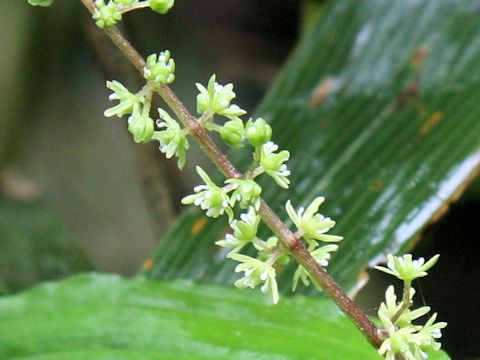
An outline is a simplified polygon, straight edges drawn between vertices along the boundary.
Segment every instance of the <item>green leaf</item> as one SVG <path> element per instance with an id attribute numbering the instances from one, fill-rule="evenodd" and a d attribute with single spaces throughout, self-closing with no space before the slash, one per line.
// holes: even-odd
<path id="1" fill-rule="evenodd" d="M 25 288 L 41 281 L 57 279 L 70 275 L 76 272 L 92 270 L 93 266 L 88 262 L 83 254 L 75 245 L 72 238 L 58 217 L 44 201 L 23 202 L 8 200 L 0 197 L 0 294 Z"/>
<path id="2" fill-rule="evenodd" d="M 28 3 L 31 5 L 35 6 L 48 7 L 52 5 L 54 1 L 55 0 L 28 0 Z"/>
<path id="3" fill-rule="evenodd" d="M 272 140 L 291 152 L 292 185 L 290 191 L 282 191 L 269 180 L 262 179 L 263 196 L 286 221 L 284 205 L 289 197 L 295 206 L 308 205 L 318 194 L 327 197 L 321 212 L 337 221 L 337 226 L 330 233 L 345 236 L 338 252 L 333 257 L 328 271 L 343 286 L 351 289 L 358 283 L 358 273 L 369 263 L 375 263 L 386 253 L 407 250 L 422 229 L 444 210 L 445 206 L 466 183 L 480 163 L 480 40 L 480 28 L 478 24 L 478 2 L 449 0 L 439 1 L 420 0 L 416 1 L 333 0 L 307 31 L 283 72 L 256 113 L 269 121 L 273 129 Z M 224 260 L 224 253 L 213 245 L 226 232 L 226 223 L 204 220 L 200 211 L 192 209 L 185 212 L 162 242 L 154 256 L 154 266 L 145 273 L 154 278 L 187 278 L 209 282 L 232 283 L 235 278 L 232 264 Z M 235 163 L 244 170 L 250 158 L 249 151 L 234 156 Z M 292 266 L 284 272 L 284 289 L 291 287 Z"/>
<path id="4" fill-rule="evenodd" d="M 5 359 L 136 359 L 276 359 L 280 360 L 321 359 L 337 360 L 352 359 L 363 360 L 380 358 L 359 332 L 330 302 L 303 298 L 287 299 L 280 305 L 271 305 L 260 295 L 233 289 L 182 282 L 164 283 L 137 278 L 125 279 L 116 276 L 93 274 L 78 276 L 59 283 L 48 283 L 21 294 L 0 299 L 0 358 Z M 449 359 L 440 353 L 435 359 Z"/>

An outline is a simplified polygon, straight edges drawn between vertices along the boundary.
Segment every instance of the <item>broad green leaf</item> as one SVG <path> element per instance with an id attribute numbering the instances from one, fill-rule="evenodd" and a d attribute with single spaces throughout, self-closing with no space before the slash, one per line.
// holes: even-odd
<path id="1" fill-rule="evenodd" d="M 57 215 L 44 201 L 22 202 L 0 198 L 0 294 L 5 292 L 16 291 L 32 285 L 41 281 L 58 279 L 82 271 L 92 270 L 93 266 L 87 261 L 84 255 L 73 242 L 71 235 L 67 230 Z"/>
<path id="2" fill-rule="evenodd" d="M 367 264 L 376 262 L 386 253 L 407 250 L 422 229 L 439 214 L 470 178 L 480 162 L 480 28 L 478 24 L 479 2 L 453 0 L 435 1 L 421 0 L 415 1 L 333 0 L 307 31 L 283 72 L 256 112 L 272 123 L 274 140 L 293 154 L 288 164 L 293 173 L 291 191 L 281 191 L 271 180 L 262 179 L 265 199 L 286 219 L 284 204 L 289 197 L 295 206 L 307 205 L 319 194 L 327 199 L 320 211 L 338 222 L 332 233 L 345 237 L 328 270 L 345 288 L 352 288 L 358 283 L 358 275 Z M 187 278 L 210 282 L 231 283 L 236 276 L 233 272 L 233 264 L 224 260 L 224 253 L 214 245 L 215 240 L 222 238 L 226 230 L 226 222 L 206 220 L 197 208 L 186 211 L 162 242 L 149 265 L 148 275 L 155 278 Z M 246 152 L 233 159 L 243 170 L 251 156 Z M 286 268 L 284 288 L 290 288 L 292 268 Z"/>
<path id="3" fill-rule="evenodd" d="M 185 282 L 164 283 L 140 278 L 126 279 L 110 275 L 91 274 L 78 276 L 59 283 L 47 283 L 21 294 L 0 299 L 0 359 L 116 359 L 243 359 L 294 360 L 309 359 L 342 360 L 346 359 L 367 360 L 380 359 L 376 352 L 346 318 L 327 300 L 315 300 L 303 298 L 288 299 L 278 305 L 270 305 L 261 295 L 208 285 L 195 285 Z M 444 353 L 438 353 L 433 359 L 449 359 Z"/>

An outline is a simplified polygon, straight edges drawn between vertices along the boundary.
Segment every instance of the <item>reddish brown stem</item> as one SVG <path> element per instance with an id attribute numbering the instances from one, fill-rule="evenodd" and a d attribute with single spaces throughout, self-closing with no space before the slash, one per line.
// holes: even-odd
<path id="1" fill-rule="evenodd" d="M 382 341 L 379 336 L 379 329 L 360 309 L 316 261 L 310 254 L 305 246 L 268 205 L 265 201 L 261 200 L 259 213 L 265 223 L 278 237 L 282 243 L 290 252 L 293 257 L 306 269 L 313 279 L 352 321 L 374 347 L 378 348 Z M 195 117 L 191 115 L 182 103 L 167 85 L 159 85 L 155 89 L 160 95 L 183 124 L 187 128 L 206 154 L 227 178 L 238 178 L 242 175 L 230 162 L 217 146 Z M 140 73 L 144 73 L 145 61 L 125 38 L 115 26 L 104 29 L 114 43 Z M 92 14 L 95 10 L 95 6 L 91 0 L 80 0 Z"/>
<path id="2" fill-rule="evenodd" d="M 285 246 L 289 249 L 291 254 L 308 272 L 314 280 L 328 295 L 361 331 L 368 340 L 375 348 L 379 348 L 382 342 L 378 334 L 378 328 L 361 310 L 350 298 L 343 290 L 327 273 L 323 267 L 319 265 L 315 259 L 310 254 L 302 241 L 299 241 L 298 236 L 289 229 L 284 222 L 279 219 L 276 213 L 262 199 L 259 213 L 263 220 L 267 225 L 279 238 Z"/>

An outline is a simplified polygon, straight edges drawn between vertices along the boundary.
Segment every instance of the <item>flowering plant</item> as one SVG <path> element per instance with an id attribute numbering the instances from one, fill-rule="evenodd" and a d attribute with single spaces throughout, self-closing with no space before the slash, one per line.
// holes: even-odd
<path id="1" fill-rule="evenodd" d="M 438 256 L 428 261 L 413 260 L 409 254 L 397 259 L 389 254 L 387 268 L 377 268 L 404 281 L 404 293 L 402 301 L 398 303 L 391 287 L 386 291 L 386 299 L 378 313 L 382 326 L 378 327 L 361 312 L 325 270 L 332 255 L 337 249 L 342 237 L 328 233 L 336 222 L 318 212 L 325 199 L 321 196 L 314 198 L 307 207 L 295 210 L 290 200 L 285 203 L 286 212 L 297 230 L 292 231 L 261 197 L 263 190 L 256 178 L 263 174 L 267 175 L 281 188 L 288 189 L 291 184 L 287 162 L 292 154 L 286 149 L 282 149 L 272 140 L 274 134 L 268 122 L 262 118 L 243 120 L 246 111 L 231 102 L 237 97 L 232 84 L 221 85 L 213 74 L 205 87 L 198 83 L 197 107 L 198 119 L 191 115 L 168 86 L 175 81 L 175 62 L 169 50 L 148 56 L 146 61 L 137 54 L 128 42 L 118 42 L 119 47 L 142 73 L 146 83 L 140 91 L 132 92 L 117 81 L 107 81 L 107 87 L 113 91 L 109 99 L 118 102 L 105 112 L 105 116 L 127 117 L 128 130 L 136 143 L 160 142 L 159 150 L 169 158 L 176 156 L 179 169 L 185 165 L 190 138 L 198 142 L 225 177 L 222 184 L 217 183 L 198 165 L 197 172 L 204 183 L 194 188 L 194 193 L 183 198 L 182 203 L 196 205 L 205 211 L 206 216 L 216 218 L 226 214 L 233 233 L 226 235 L 217 245 L 230 249 L 226 257 L 237 262 L 235 271 L 244 275 L 234 283 L 239 288 L 260 286 L 262 292 L 270 294 L 274 304 L 279 301 L 276 269 L 285 261 L 292 258 L 299 263 L 293 278 L 293 290 L 300 281 L 306 286 L 312 282 L 330 296 L 352 320 L 382 355 L 389 359 L 420 359 L 425 357 L 425 349 L 438 350 L 440 346 L 437 340 L 446 324 L 442 322 L 435 323 L 436 315 L 431 316 L 424 326 L 415 325 L 411 322 L 426 314 L 430 308 L 410 309 L 414 292 L 411 288 L 412 280 L 426 275 L 426 271 L 437 261 Z M 82 0 L 98 26 L 108 33 L 126 12 L 148 7 L 164 15 L 173 5 L 173 0 L 116 0 L 91 2 Z M 250 167 L 243 174 L 237 170 L 211 139 L 209 132 L 217 132 L 225 143 L 232 148 L 250 146 L 253 154 Z M 163 108 L 158 109 L 159 119 L 155 120 L 152 114 L 152 97 L 159 94 L 174 113 L 173 117 Z M 257 230 L 262 221 L 273 232 L 267 240 L 258 237 Z M 33 5 L 48 6 L 52 1 L 29 0 Z"/>

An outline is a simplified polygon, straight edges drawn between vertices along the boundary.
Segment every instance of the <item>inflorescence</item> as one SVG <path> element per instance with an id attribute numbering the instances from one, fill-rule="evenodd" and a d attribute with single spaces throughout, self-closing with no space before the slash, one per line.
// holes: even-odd
<path id="1" fill-rule="evenodd" d="M 232 84 L 220 85 L 213 74 L 206 85 L 196 84 L 199 91 L 197 98 L 197 110 L 199 117 L 196 121 L 208 131 L 217 132 L 222 140 L 231 148 L 239 148 L 249 144 L 253 150 L 252 163 L 248 170 L 242 177 L 226 179 L 222 185 L 216 184 L 202 168 L 197 166 L 197 172 L 203 182 L 194 188 L 194 193 L 183 198 L 182 204 L 193 204 L 204 210 L 207 216 L 214 218 L 226 214 L 233 232 L 215 244 L 232 250 L 226 256 L 240 264 L 234 270 L 244 274 L 242 278 L 235 282 L 235 286 L 254 288 L 261 283 L 261 291 L 271 294 L 274 303 L 278 302 L 279 297 L 276 276 L 276 266 L 287 261 L 289 253 L 274 235 L 265 241 L 257 236 L 257 230 L 261 219 L 258 213 L 262 188 L 256 181 L 257 177 L 263 174 L 270 176 L 280 187 L 287 189 L 290 183 L 289 177 L 290 173 L 286 164 L 291 154 L 286 150 L 282 150 L 271 140 L 272 129 L 265 119 L 260 118 L 243 121 L 240 117 L 247 113 L 233 102 L 236 96 Z M 166 51 L 158 55 L 149 55 L 143 73 L 147 83 L 145 87 L 136 93 L 130 91 L 117 81 L 107 81 L 107 86 L 112 92 L 109 98 L 119 103 L 105 111 L 105 116 L 128 117 L 128 129 L 137 143 L 160 142 L 160 151 L 169 158 L 175 155 L 178 159 L 178 168 L 184 167 L 189 146 L 188 137 L 190 132 L 163 109 L 158 109 L 159 119 L 155 121 L 150 116 L 151 100 L 157 85 L 171 83 L 174 79 L 175 64 L 170 52 Z M 324 197 L 317 197 L 306 209 L 300 208 L 296 213 L 289 200 L 286 205 L 287 213 L 308 246 L 308 250 L 317 262 L 323 266 L 327 265 L 332 252 L 338 249 L 337 245 L 321 245 L 322 242 L 332 243 L 341 241 L 343 237 L 325 234 L 336 224 L 333 220 L 318 213 L 319 206 L 324 201 Z M 306 285 L 310 284 L 309 275 L 301 265 L 294 274 L 293 289 L 296 290 L 299 281 Z M 258 255 L 254 257 L 239 253 L 245 248 L 255 249 Z M 220 123 L 216 117 L 222 117 L 226 120 Z"/>
<path id="2" fill-rule="evenodd" d="M 424 325 L 417 325 L 412 322 L 430 312 L 430 307 L 423 306 L 414 310 L 410 309 L 415 291 L 411 286 L 413 280 L 427 275 L 427 271 L 437 262 L 439 255 L 433 257 L 425 263 L 424 259 L 412 260 L 412 255 L 408 254 L 399 257 L 388 255 L 387 267 L 378 266 L 374 268 L 394 276 L 404 282 L 402 301 L 397 302 L 393 286 L 388 286 L 385 302 L 381 304 L 378 313 L 381 322 L 385 333 L 383 342 L 378 352 L 388 360 L 395 360 L 397 355 L 401 355 L 407 360 L 421 360 L 429 358 L 426 351 L 440 349 L 441 345 L 438 340 L 441 336 L 441 330 L 448 325 L 444 322 L 435 322 L 437 314 L 433 314 Z"/>
<path id="3" fill-rule="evenodd" d="M 234 283 L 238 288 L 253 288 L 260 286 L 262 292 L 270 294 L 275 304 L 279 299 L 276 268 L 287 263 L 290 256 L 289 251 L 274 235 L 265 240 L 256 236 L 261 220 L 259 213 L 262 188 L 256 181 L 257 177 L 263 174 L 270 176 L 281 188 L 288 189 L 290 172 L 285 164 L 290 156 L 289 151 L 280 149 L 271 139 L 273 130 L 264 118 L 258 118 L 245 121 L 240 118 L 248 113 L 232 102 L 236 96 L 232 84 L 220 85 L 212 74 L 206 87 L 198 83 L 197 110 L 199 117 L 195 121 L 207 131 L 216 132 L 226 145 L 235 149 L 248 145 L 253 148 L 251 165 L 242 177 L 226 179 L 223 184 L 217 185 L 200 166 L 195 169 L 204 183 L 194 188 L 194 193 L 183 198 L 182 204 L 193 204 L 203 209 L 208 217 L 216 218 L 226 213 L 232 231 L 215 244 L 228 250 L 226 257 L 239 263 L 234 270 L 244 275 Z M 382 326 L 378 333 L 383 342 L 377 352 L 388 360 L 394 360 L 400 356 L 407 360 L 422 360 L 428 357 L 426 351 L 440 349 L 441 330 L 446 326 L 445 322 L 435 322 L 437 314 L 431 315 L 424 325 L 413 324 L 414 321 L 430 312 L 428 305 L 411 311 L 412 301 L 415 291 L 411 286 L 413 280 L 425 276 L 438 259 L 438 254 L 425 263 L 423 258 L 412 260 L 411 254 L 398 257 L 388 255 L 387 267 L 375 266 L 379 270 L 396 277 L 404 282 L 402 301 L 397 301 L 393 286 L 387 288 L 385 301 L 380 306 L 378 313 Z M 151 113 L 152 96 L 163 86 L 175 81 L 175 62 L 168 50 L 157 54 L 148 55 L 143 73 L 147 85 L 133 93 L 118 81 L 107 81 L 106 85 L 112 92 L 108 99 L 118 102 L 103 113 L 107 117 L 126 117 L 129 131 L 136 143 L 159 142 L 159 150 L 169 158 L 176 156 L 178 168 L 182 169 L 186 161 L 190 132 L 162 108 L 158 108 L 158 120 L 153 120 Z M 309 253 L 321 267 L 328 265 L 332 253 L 338 249 L 337 243 L 343 240 L 341 236 L 326 234 L 335 226 L 335 221 L 317 212 L 324 201 L 324 197 L 317 197 L 305 208 L 294 209 L 289 199 L 286 203 L 286 211 L 297 230 L 294 234 L 304 242 Z M 98 27 L 103 28 L 114 25 L 122 19 L 122 14 L 134 10 L 148 7 L 161 14 L 168 12 L 174 4 L 174 0 L 96 0 L 93 17 Z M 303 266 L 299 264 L 293 276 L 293 292 L 301 281 L 307 287 L 310 283 L 310 275 Z M 27 0 L 32 5 L 47 7 L 55 0 Z M 250 254 L 252 249 L 256 251 L 256 257 L 241 253 L 246 249 Z M 226 119 L 219 122 L 218 117 Z"/>

